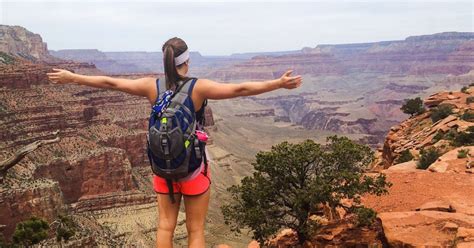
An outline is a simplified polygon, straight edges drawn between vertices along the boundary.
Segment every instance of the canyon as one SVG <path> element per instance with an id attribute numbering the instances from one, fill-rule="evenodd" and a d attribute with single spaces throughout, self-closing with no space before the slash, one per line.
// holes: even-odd
<path id="1" fill-rule="evenodd" d="M 304 76 L 304 86 L 294 92 L 279 91 L 255 97 L 246 98 L 251 112 L 262 104 L 275 113 L 274 120 L 287 122 L 302 126 L 309 130 L 321 130 L 363 135 L 361 141 L 375 148 L 382 145 L 386 130 L 407 117 L 399 108 L 405 99 L 417 96 L 425 97 L 440 90 L 457 90 L 470 81 L 462 79 L 474 68 L 474 34 L 467 32 L 447 32 L 430 35 L 412 36 L 402 40 L 352 44 L 320 45 L 313 48 L 307 47 L 300 50 L 266 53 L 233 54 L 228 56 L 204 56 L 195 51 L 191 53 L 191 73 L 196 76 L 223 82 L 236 82 L 252 80 L 267 80 L 279 77 L 290 67 L 296 73 Z M 162 71 L 162 52 L 103 52 L 96 50 L 61 50 L 50 52 L 55 56 L 98 65 L 105 63 L 121 63 L 130 71 Z M 98 67 L 111 74 L 118 73 L 114 66 Z"/>
<path id="2" fill-rule="evenodd" d="M 449 200 L 463 216 L 473 214 L 463 210 L 470 206 L 459 205 L 459 199 L 468 198 L 472 188 L 472 176 L 463 168 L 465 161 L 455 160 L 456 168 L 447 165 L 447 172 L 413 171 L 401 173 L 394 164 L 401 151 L 429 146 L 435 131 L 449 126 L 465 130 L 471 123 L 462 121 L 457 115 L 436 126 L 429 123 L 429 114 L 407 119 L 400 109 L 405 99 L 419 96 L 426 99 L 424 104 L 434 107 L 443 102 L 454 104 L 459 114 L 474 107 L 463 103 L 473 93 L 470 87 L 468 95 L 457 91 L 474 81 L 474 33 L 442 33 L 431 35 L 410 37 L 404 40 L 358 44 L 325 45 L 293 51 L 256 54 L 236 54 L 228 56 L 204 56 L 195 51 L 191 53 L 192 74 L 220 81 L 234 81 L 273 79 L 290 67 L 305 78 L 303 86 L 293 91 L 281 90 L 257 96 L 221 101 L 210 100 L 206 113 L 206 129 L 212 138 L 207 147 L 211 159 L 212 183 L 210 207 L 206 230 L 206 238 L 211 246 L 224 242 L 234 247 L 244 247 L 251 241 L 248 235 L 234 236 L 224 223 L 219 208 L 227 198 L 226 188 L 239 182 L 242 177 L 250 174 L 256 153 L 282 141 L 298 142 L 310 138 L 322 143 L 331 134 L 342 134 L 378 149 L 380 159 L 373 170 L 386 172 L 394 186 L 382 205 L 379 198 L 367 198 L 365 203 L 380 212 L 396 211 L 400 217 L 407 218 L 412 215 L 436 218 L 429 214 L 410 211 L 441 196 L 435 194 L 415 203 L 403 194 L 414 197 L 430 182 L 442 180 L 448 189 L 441 198 Z M 23 146 L 40 139 L 51 138 L 54 131 L 59 130 L 60 142 L 40 148 L 27 156 L 8 173 L 0 187 L 0 231 L 9 239 L 17 222 L 35 214 L 52 222 L 62 212 L 71 215 L 82 227 L 80 236 L 71 241 L 71 246 L 91 245 L 118 246 L 136 245 L 150 247 L 154 245 L 157 213 L 148 160 L 145 154 L 146 130 L 150 104 L 144 99 L 115 91 L 91 88 L 70 84 L 53 84 L 47 80 L 45 73 L 56 67 L 90 75 L 112 75 L 117 77 L 136 78 L 147 76 L 162 77 L 161 52 L 104 52 L 97 50 L 69 50 L 49 51 L 40 36 L 18 26 L 0 25 L 0 161 L 6 159 Z M 186 245 L 185 216 L 181 208 L 175 239 L 177 246 Z M 380 216 L 383 229 L 399 233 L 392 223 L 397 216 L 385 214 Z M 454 187 L 462 187 L 459 198 L 449 199 L 455 192 Z M 474 228 L 455 219 L 459 228 Z M 403 204 L 390 210 L 390 204 L 395 205 L 399 196 Z M 412 131 L 413 125 L 429 129 Z M 409 191 L 411 184 L 417 190 Z M 396 239 L 405 240 L 402 235 Z"/>

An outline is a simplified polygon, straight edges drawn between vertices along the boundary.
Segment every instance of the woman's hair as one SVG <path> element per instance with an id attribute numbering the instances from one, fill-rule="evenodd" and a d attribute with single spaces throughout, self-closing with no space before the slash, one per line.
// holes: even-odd
<path id="1" fill-rule="evenodd" d="M 179 75 L 177 71 L 177 68 L 175 64 L 175 57 L 179 56 L 188 49 L 187 45 L 181 38 L 174 37 L 165 42 L 162 48 L 163 56 L 163 62 L 167 89 L 174 89 L 177 87 L 177 83 L 184 78 Z M 178 66 L 179 67 L 184 65 L 184 63 Z"/>

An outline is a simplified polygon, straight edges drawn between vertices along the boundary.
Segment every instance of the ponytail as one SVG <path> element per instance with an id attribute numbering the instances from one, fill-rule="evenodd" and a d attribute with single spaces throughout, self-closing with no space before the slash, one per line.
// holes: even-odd
<path id="1" fill-rule="evenodd" d="M 175 57 L 180 55 L 182 53 L 187 50 L 187 46 L 185 42 L 181 39 L 175 37 L 169 40 L 164 44 L 162 49 L 163 53 L 163 61 L 164 69 L 166 84 L 166 89 L 176 89 L 178 82 L 183 79 L 178 73 L 177 68 L 175 62 Z"/>

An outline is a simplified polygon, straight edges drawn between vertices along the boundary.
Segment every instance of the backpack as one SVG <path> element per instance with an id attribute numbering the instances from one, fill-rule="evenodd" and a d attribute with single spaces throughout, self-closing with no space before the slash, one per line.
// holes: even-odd
<path id="1" fill-rule="evenodd" d="M 156 81 L 158 92 L 158 96 L 152 108 L 149 121 L 147 140 L 147 154 L 154 174 L 165 179 L 169 190 L 169 195 L 173 204 L 175 202 L 172 182 L 186 177 L 192 172 L 200 167 L 204 159 L 205 173 L 207 173 L 207 161 L 204 147 L 205 143 L 200 141 L 196 135 L 196 131 L 203 125 L 205 103 L 199 112 L 200 116 L 199 121 L 196 115 L 191 97 L 192 91 L 197 80 L 196 78 L 189 78 L 184 81 L 180 81 L 175 91 L 167 90 L 165 84 L 159 84 L 159 78 Z"/>

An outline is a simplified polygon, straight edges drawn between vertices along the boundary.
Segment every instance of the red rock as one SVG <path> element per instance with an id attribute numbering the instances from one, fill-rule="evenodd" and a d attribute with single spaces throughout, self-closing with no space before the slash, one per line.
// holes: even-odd
<path id="1" fill-rule="evenodd" d="M 456 223 L 460 223 L 457 236 L 459 237 L 459 232 L 465 227 L 469 227 L 474 226 L 474 217 L 468 215 L 457 213 L 450 213 L 434 211 L 422 211 L 418 212 L 404 212 L 382 213 L 379 214 L 379 218 L 381 219 L 385 235 L 390 246 L 397 247 L 410 247 L 433 246 L 446 246 L 452 244 L 455 238 L 452 234 L 444 232 L 442 228 L 446 223 L 456 221 Z"/>
<path id="2" fill-rule="evenodd" d="M 252 240 L 251 244 L 250 242 L 247 248 L 260 248 L 259 242 L 258 242 L 254 240 L 253 242 Z"/>
<path id="3" fill-rule="evenodd" d="M 402 171 L 406 172 L 419 170 L 417 168 L 417 162 L 413 160 L 410 161 L 402 163 L 396 164 L 392 166 L 387 169 L 389 171 Z"/>
<path id="4" fill-rule="evenodd" d="M 55 58 L 50 55 L 47 49 L 47 45 L 42 40 L 41 36 L 33 33 L 22 27 L 18 26 L 14 26 L 0 25 L 0 33 L 3 35 L 0 37 L 3 42 L 0 43 L 0 51 L 9 54 L 17 55 L 30 56 L 35 59 L 43 61 L 55 61 Z"/>
<path id="5" fill-rule="evenodd" d="M 460 226 L 455 223 L 451 222 L 448 222 L 443 226 L 442 230 L 447 231 L 457 231 L 459 227 Z"/>
<path id="6" fill-rule="evenodd" d="M 25 186 L 24 188 L 19 188 L 12 190 L 0 190 L 0 223 L 6 226 L 1 231 L 7 238 L 12 235 L 17 223 L 27 219 L 32 216 L 38 216 L 48 221 L 53 221 L 57 216 L 59 214 L 65 212 L 65 206 L 60 188 L 57 182 L 55 182 L 48 180 L 40 179 L 35 181 L 30 181 L 30 184 Z"/>
<path id="7" fill-rule="evenodd" d="M 459 151 L 459 150 L 468 149 L 470 154 L 474 154 L 474 146 L 465 146 L 467 147 L 462 146 L 464 147 L 459 147 L 451 150 L 439 157 L 438 160 L 429 166 L 428 170 L 434 172 L 440 172 L 453 171 L 455 170 L 459 172 L 464 170 L 465 168 L 466 160 L 468 159 L 461 159 L 457 158 Z"/>
<path id="8" fill-rule="evenodd" d="M 474 247 L 474 242 L 460 242 L 462 243 L 457 243 L 456 246 L 458 248 L 470 248 Z"/>
<path id="9" fill-rule="evenodd" d="M 430 74 L 451 74 L 460 75 L 468 72 L 473 68 L 474 60 L 474 53 L 471 49 L 472 35 L 464 33 L 442 33 L 425 36 L 409 37 L 402 41 L 395 41 L 378 43 L 328 45 L 320 45 L 310 51 L 306 48 L 304 52 L 279 56 L 265 56 L 255 57 L 250 61 L 237 64 L 230 67 L 212 72 L 209 76 L 213 78 L 218 78 L 223 80 L 256 79 L 263 79 L 272 78 L 280 74 L 290 66 L 300 74 L 324 75 L 345 74 L 352 72 L 361 72 L 395 74 L 425 75 Z M 444 48 L 450 43 L 450 49 Z M 403 86 L 401 90 L 406 90 Z"/>
<path id="10" fill-rule="evenodd" d="M 459 227 L 456 236 L 464 241 L 469 242 L 474 242 L 474 228 L 471 228 Z M 474 227 L 473 225 L 472 227 Z"/>
<path id="11" fill-rule="evenodd" d="M 418 211 L 433 211 L 452 212 L 456 212 L 456 210 L 453 206 L 446 202 L 440 201 L 434 201 L 432 202 L 427 202 L 415 210 Z"/>

